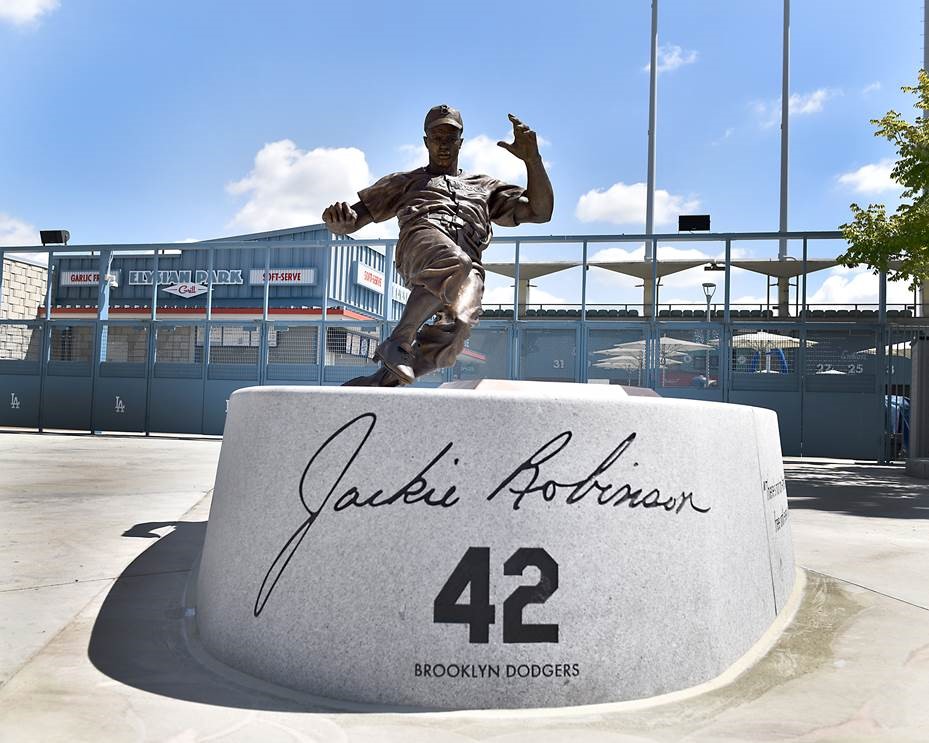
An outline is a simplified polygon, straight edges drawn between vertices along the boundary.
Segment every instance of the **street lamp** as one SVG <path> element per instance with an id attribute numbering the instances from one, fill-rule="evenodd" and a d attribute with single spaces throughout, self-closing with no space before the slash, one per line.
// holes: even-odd
<path id="1" fill-rule="evenodd" d="M 706 318 L 708 323 L 710 319 L 710 308 L 711 300 L 716 289 L 716 284 L 711 282 L 704 282 L 702 285 L 706 300 Z M 709 349 L 705 350 L 705 371 L 706 387 L 710 387 L 710 364 Z M 707 330 L 707 342 L 709 339 L 709 327 Z"/>
<path id="2" fill-rule="evenodd" d="M 715 291 L 716 287 L 715 283 L 708 282 L 704 282 L 702 285 L 703 290 L 705 295 L 707 308 L 707 320 L 711 319 L 710 318 L 710 303 Z"/>

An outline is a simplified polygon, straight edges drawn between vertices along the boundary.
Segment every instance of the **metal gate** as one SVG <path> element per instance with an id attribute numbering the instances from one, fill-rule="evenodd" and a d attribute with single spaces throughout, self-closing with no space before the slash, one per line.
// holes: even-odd
<path id="1" fill-rule="evenodd" d="M 802 401 L 802 452 L 804 456 L 850 458 L 877 460 L 881 458 L 883 445 L 881 432 L 883 428 L 884 408 L 882 387 L 883 371 L 881 365 L 880 334 L 877 328 L 847 328 L 843 329 L 809 326 L 805 331 Z"/>
<path id="2" fill-rule="evenodd" d="M 147 404 L 150 323 L 109 321 L 100 323 L 98 341 L 100 352 L 94 380 L 93 403 L 93 429 L 101 431 L 116 431 L 141 432 L 145 431 Z"/>
<path id="3" fill-rule="evenodd" d="M 42 393 L 40 427 L 48 429 L 61 429 L 91 431 L 93 426 L 93 380 L 97 354 L 96 321 L 62 321 L 50 320 L 47 325 L 47 360 L 42 377 Z"/>
<path id="4" fill-rule="evenodd" d="M 0 321 L 0 426 L 38 428 L 41 403 L 41 362 L 45 340 L 45 324 L 41 322 L 20 322 Z"/>
<path id="5" fill-rule="evenodd" d="M 202 340 L 204 336 L 206 324 L 194 322 L 157 321 L 153 323 L 152 364 L 152 374 L 149 385 L 147 430 L 151 432 L 186 433 L 201 433 L 203 429 L 203 414 L 205 367 Z"/>
<path id="6" fill-rule="evenodd" d="M 929 326 L 916 326 L 904 327 L 896 326 L 889 329 L 885 344 L 882 349 L 886 383 L 884 387 L 884 461 L 902 460 L 910 456 L 912 443 L 910 433 L 915 419 L 920 412 L 915 407 L 916 401 L 914 393 L 916 371 L 913 357 L 925 352 L 919 344 L 929 344 Z M 923 401 L 929 390 L 922 390 Z"/>

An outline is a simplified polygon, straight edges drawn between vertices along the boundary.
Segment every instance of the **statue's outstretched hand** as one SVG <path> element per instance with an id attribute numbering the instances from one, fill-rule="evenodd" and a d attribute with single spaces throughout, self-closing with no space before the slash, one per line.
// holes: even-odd
<path id="1" fill-rule="evenodd" d="M 540 158 L 536 133 L 520 120 L 512 114 L 508 114 L 508 117 L 513 124 L 514 140 L 511 144 L 500 140 L 497 144 L 508 151 L 515 156 L 524 161 Z"/>
<path id="2" fill-rule="evenodd" d="M 354 209 L 345 202 L 337 202 L 325 209 L 322 215 L 322 218 L 328 228 L 332 233 L 341 235 L 350 233 L 356 228 L 357 215 Z"/>

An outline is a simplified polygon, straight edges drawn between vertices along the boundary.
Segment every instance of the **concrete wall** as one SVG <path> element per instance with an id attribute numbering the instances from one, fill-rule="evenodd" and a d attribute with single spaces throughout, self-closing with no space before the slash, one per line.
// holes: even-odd
<path id="1" fill-rule="evenodd" d="M 47 270 L 45 266 L 36 265 L 30 262 L 4 256 L 2 263 L 2 285 L 0 285 L 0 320 L 35 320 L 38 314 L 39 307 L 43 304 L 46 290 Z M 0 330 L 0 360 L 37 361 L 40 354 L 41 336 L 26 326 L 2 326 Z"/>
<path id="2" fill-rule="evenodd" d="M 3 257 L 2 293 L 2 302 L 0 302 L 0 320 L 13 319 L 36 319 L 38 310 L 44 301 L 46 289 L 47 268 L 7 256 Z"/>

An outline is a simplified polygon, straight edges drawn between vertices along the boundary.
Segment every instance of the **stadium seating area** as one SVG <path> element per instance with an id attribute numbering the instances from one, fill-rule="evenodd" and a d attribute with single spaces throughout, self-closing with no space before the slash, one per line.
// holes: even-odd
<path id="1" fill-rule="evenodd" d="M 859 319 L 878 319 L 878 310 L 833 309 L 821 310 L 803 310 L 799 315 L 808 320 Z M 581 319 L 581 309 L 528 309 L 525 318 Z M 589 309 L 586 316 L 588 320 L 629 318 L 641 318 L 638 309 Z M 664 309 L 658 312 L 659 319 L 685 319 L 702 320 L 706 319 L 706 310 L 686 310 Z M 779 319 L 773 310 L 750 309 L 731 309 L 730 314 L 731 319 Z M 485 309 L 482 316 L 491 319 L 513 319 L 513 309 Z M 912 311 L 908 309 L 902 310 L 887 310 L 887 319 L 901 319 L 914 317 Z M 725 311 L 718 309 L 711 311 L 711 319 L 722 319 Z"/>

